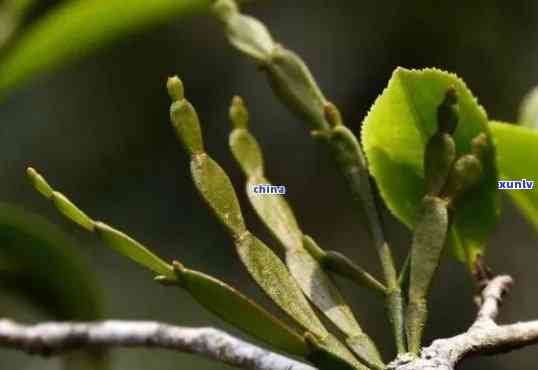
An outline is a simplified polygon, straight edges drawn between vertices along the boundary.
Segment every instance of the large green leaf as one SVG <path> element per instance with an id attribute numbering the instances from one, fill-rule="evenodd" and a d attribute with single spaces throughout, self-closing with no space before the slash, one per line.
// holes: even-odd
<path id="1" fill-rule="evenodd" d="M 127 34 L 138 31 L 145 27 L 171 20 L 175 17 L 209 9 L 210 0 L 95 0 L 75 0 L 63 2 L 37 21 L 17 40 L 0 61 L 0 96 L 5 95 L 7 90 L 17 86 L 37 74 L 57 68 L 88 55 L 92 52 Z"/>
<path id="2" fill-rule="evenodd" d="M 64 320 L 96 320 L 102 318 L 101 293 L 94 275 L 88 268 L 82 256 L 77 253 L 70 240 L 55 226 L 37 215 L 24 211 L 19 207 L 0 203 L 0 289 L 22 298 L 57 319 Z M 82 368 L 83 362 L 90 360 L 99 362 L 92 365 L 103 368 L 102 357 L 93 355 L 89 357 L 77 354 L 66 358 L 69 368 Z"/>
<path id="3" fill-rule="evenodd" d="M 425 193 L 424 168 L 423 160 L 425 145 L 437 128 L 436 112 L 448 88 L 452 86 L 456 89 L 459 97 L 460 118 L 458 127 L 454 134 L 457 155 L 470 152 L 471 140 L 481 132 L 486 133 L 490 145 L 484 150 L 483 161 L 484 171 L 480 182 L 456 202 L 454 219 L 450 239 L 458 257 L 472 265 L 477 255 L 481 253 L 488 236 L 498 220 L 499 216 L 495 155 L 485 111 L 477 102 L 462 80 L 455 75 L 435 69 L 413 70 L 398 68 L 393 74 L 388 86 L 376 101 L 364 121 L 362 132 L 362 140 L 369 164 L 369 168 L 388 207 L 396 217 L 409 227 L 414 227 L 421 201 Z"/>
<path id="4" fill-rule="evenodd" d="M 496 143 L 498 156 L 498 163 L 500 175 L 503 180 L 520 180 L 524 179 L 534 181 L 534 185 L 533 189 L 521 190 L 505 190 L 531 222 L 538 230 L 538 191 L 537 187 L 538 173 L 538 131 L 523 127 L 499 122 L 490 122 L 490 127 Z"/>

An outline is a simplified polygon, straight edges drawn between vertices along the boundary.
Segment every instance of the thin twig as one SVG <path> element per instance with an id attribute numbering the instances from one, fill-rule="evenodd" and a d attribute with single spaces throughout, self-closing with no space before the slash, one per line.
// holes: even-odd
<path id="1" fill-rule="evenodd" d="M 486 285 L 481 294 L 481 306 L 478 313 L 477 318 L 471 329 L 474 328 L 483 323 L 494 322 L 499 314 L 499 307 L 502 302 L 503 297 L 509 290 L 513 283 L 513 279 L 509 276 L 503 275 L 494 278 Z"/>
<path id="2" fill-rule="evenodd" d="M 454 370 L 457 364 L 466 358 L 471 356 L 503 353 L 530 345 L 538 343 L 538 320 L 527 322 L 500 326 L 495 323 L 503 297 L 508 291 L 513 282 L 511 277 L 505 275 L 496 277 L 484 282 L 484 287 L 481 293 L 481 302 L 476 320 L 467 332 L 458 335 L 450 338 L 435 340 L 430 346 L 423 349 L 419 359 L 412 356 L 401 356 L 389 365 L 388 370 Z"/>
<path id="3" fill-rule="evenodd" d="M 47 355 L 60 354 L 73 349 L 92 347 L 144 347 L 161 348 L 197 354 L 244 369 L 263 370 L 317 370 L 310 366 L 235 338 L 223 332 L 209 328 L 184 328 L 153 322 L 108 321 L 97 323 L 63 323 L 55 322 L 32 325 L 22 325 L 10 320 L 0 320 L 0 346 L 25 351 L 32 354 Z M 509 276 L 500 276 L 490 280 L 485 286 L 482 292 L 482 302 L 476 321 L 467 332 L 450 338 L 435 340 L 430 346 L 423 349 L 420 358 L 407 354 L 402 354 L 388 366 L 387 370 L 454 370 L 457 364 L 464 359 L 471 356 L 503 353 L 515 349 L 538 343 L 538 320 L 508 325 L 498 326 L 494 321 L 498 314 L 503 295 L 513 282 Z"/>
<path id="4" fill-rule="evenodd" d="M 266 350 L 254 345 L 233 337 L 221 331 L 210 328 L 187 328 L 152 322 L 108 321 L 92 323 L 72 323 L 52 322 L 33 325 L 24 325 L 5 319 L 0 321 L 0 346 L 24 351 L 30 354 L 35 354 L 44 356 L 61 354 L 74 349 L 93 347 L 147 347 L 167 349 L 183 352 L 198 354 L 239 368 L 257 370 L 315 370 L 315 368 L 292 359 Z"/>

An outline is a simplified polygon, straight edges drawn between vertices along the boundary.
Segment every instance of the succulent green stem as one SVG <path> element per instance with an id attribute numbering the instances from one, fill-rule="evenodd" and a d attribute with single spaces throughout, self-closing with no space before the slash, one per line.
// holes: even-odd
<path id="1" fill-rule="evenodd" d="M 300 117 L 310 125 L 314 134 L 325 138 L 342 172 L 346 178 L 354 199 L 364 218 L 382 264 L 387 292 L 387 303 L 397 347 L 399 354 L 406 351 L 404 339 L 402 298 L 393 258 L 383 234 L 381 223 L 372 192 L 367 165 L 358 141 L 349 129 L 343 126 L 341 117 L 336 107 L 327 101 L 308 68 L 299 56 L 274 41 L 266 27 L 259 20 L 241 13 L 236 2 L 232 0 L 216 0 L 213 7 L 216 17 L 223 23 L 226 35 L 230 43 L 243 54 L 255 61 L 267 75 L 269 82 L 275 93 L 288 109 Z"/>
<path id="2" fill-rule="evenodd" d="M 316 244 L 311 238 L 304 237 L 296 219 L 293 211 L 284 196 L 277 194 L 269 196 L 261 196 L 253 192 L 252 187 L 258 184 L 271 184 L 265 175 L 264 168 L 263 154 L 256 139 L 248 129 L 248 111 L 241 98 L 234 97 L 230 109 L 230 117 L 233 127 L 229 140 L 230 148 L 235 158 L 245 174 L 247 195 L 249 200 L 259 217 L 279 242 L 285 251 L 285 261 L 291 274 L 298 283 L 303 292 L 318 309 L 346 335 L 346 342 L 363 363 L 373 369 L 383 369 L 385 366 L 373 341 L 366 335 L 326 270 L 322 260 L 316 258 L 317 251 L 322 249 L 317 246 L 310 248 L 305 244 Z M 317 249 L 312 254 L 311 249 Z"/>
<path id="3" fill-rule="evenodd" d="M 434 275 L 438 268 L 448 232 L 449 220 L 446 200 L 433 196 L 425 196 L 423 200 L 419 218 L 415 227 L 411 251 L 412 255 L 411 260 L 410 274 L 409 297 L 406 318 L 406 328 L 409 350 L 417 355 L 421 347 L 421 340 L 427 317 L 427 298 Z"/>
<path id="4" fill-rule="evenodd" d="M 195 109 L 185 97 L 182 83 L 176 76 L 168 80 L 167 86 L 172 102 L 170 110 L 170 117 L 179 139 L 190 158 L 192 178 L 198 191 L 211 211 L 224 227 L 232 239 L 239 257 L 252 277 L 271 299 L 304 329 L 317 337 L 327 351 L 359 369 L 364 369 L 350 351 L 331 334 L 327 330 L 312 309 L 298 283 L 289 272 L 286 266 L 272 250 L 249 231 L 246 226 L 235 190 L 226 172 L 210 156 L 204 148 L 201 126 Z M 243 136 L 236 139 L 240 142 L 237 148 L 240 153 L 247 154 L 248 160 L 241 164 L 247 173 L 257 176 L 262 175 L 262 161 L 261 154 L 256 154 L 257 144 L 252 138 Z M 291 238 L 290 244 L 295 246 L 302 241 L 287 223 L 278 221 L 278 226 L 286 229 L 285 234 Z M 247 124 L 246 112 L 233 111 L 239 126 Z M 257 53 L 258 49 L 251 49 L 247 44 L 247 49 Z"/>

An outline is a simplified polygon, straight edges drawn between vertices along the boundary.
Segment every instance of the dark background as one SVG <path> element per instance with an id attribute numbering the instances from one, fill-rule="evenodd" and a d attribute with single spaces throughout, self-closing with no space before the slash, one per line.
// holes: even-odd
<path id="1" fill-rule="evenodd" d="M 93 237 L 63 219 L 26 182 L 24 171 L 29 163 L 42 171 L 50 181 L 92 215 L 124 230 L 168 259 L 176 258 L 190 267 L 215 275 L 270 306 L 240 264 L 228 237 L 204 207 L 191 182 L 187 158 L 177 142 L 168 120 L 168 99 L 164 86 L 167 75 L 178 74 L 184 79 L 188 97 L 200 112 L 208 151 L 228 172 L 240 193 L 244 180 L 227 147 L 229 101 L 235 93 L 243 96 L 251 112 L 252 129 L 265 151 L 268 178 L 288 188 L 287 196 L 304 231 L 314 236 L 324 248 L 341 250 L 380 277 L 378 264 L 369 242 L 351 210 L 347 190 L 324 147 L 310 138 L 306 127 L 278 103 L 257 69 L 228 46 L 217 23 L 206 14 L 137 33 L 67 68 L 35 80 L 0 104 L 0 200 L 22 205 L 56 222 L 78 242 L 79 249 L 88 255 L 106 292 L 106 317 L 123 319 L 160 320 L 181 325 L 229 327 L 199 307 L 185 292 L 156 285 L 144 270 L 110 251 Z M 493 118 L 515 122 L 520 99 L 538 80 L 538 1 L 442 1 L 373 2 L 317 1 L 261 1 L 245 8 L 268 24 L 275 38 L 304 57 L 327 96 L 341 107 L 348 125 L 358 134 L 362 119 L 396 67 L 439 67 L 456 73 L 463 78 Z M 538 253 L 536 233 L 505 198 L 502 219 L 489 244 L 488 263 L 498 272 L 512 273 L 518 284 L 503 309 L 501 320 L 507 322 L 536 318 L 538 303 L 535 284 Z M 473 286 L 463 266 L 447 257 L 435 285 L 426 341 L 464 331 L 474 318 Z M 224 369 L 228 367 L 188 355 L 152 350 L 114 350 L 113 369 Z M 393 357 L 393 344 L 381 302 L 366 291 L 339 280 L 362 325 L 377 340 L 387 359 Z M 482 358 L 466 361 L 460 369 L 535 369 L 538 351 L 536 347 L 493 358 Z M 9 351 L 0 351 L 0 369 L 56 369 L 59 360 L 44 360 Z M 410 233 L 385 213 L 391 243 L 400 262 L 410 242 Z M 10 317 L 32 321 L 42 319 L 43 315 L 16 299 L 3 297 L 0 306 Z M 275 245 L 240 194 L 249 227 L 271 245 Z M 34 17 L 55 2 L 42 2 Z"/>

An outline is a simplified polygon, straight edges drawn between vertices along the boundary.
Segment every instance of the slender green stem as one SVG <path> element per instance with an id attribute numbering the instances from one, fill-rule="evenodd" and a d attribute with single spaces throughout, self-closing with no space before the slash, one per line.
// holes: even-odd
<path id="1" fill-rule="evenodd" d="M 401 290 L 395 265 L 391 250 L 385 238 L 382 224 L 374 198 L 366 162 L 361 148 L 356 138 L 344 125 L 340 125 L 337 120 L 328 141 L 341 171 L 346 178 L 354 200 L 358 205 L 380 260 L 385 281 L 387 296 L 387 305 L 395 339 L 398 353 L 406 352 L 404 333 L 403 307 Z"/>
<path id="2" fill-rule="evenodd" d="M 405 284 L 409 277 L 410 265 L 411 257 L 411 253 L 408 253 L 401 268 L 398 278 L 399 284 L 402 289 L 404 284 Z"/>
<path id="3" fill-rule="evenodd" d="M 316 135 L 325 138 L 341 171 L 346 178 L 355 202 L 360 210 L 381 261 L 387 292 L 387 304 L 395 338 L 398 352 L 402 353 L 406 351 L 404 336 L 403 311 L 401 293 L 394 261 L 389 247 L 385 240 L 382 226 L 371 188 L 367 164 L 358 141 L 351 131 L 344 126 L 338 109 L 326 99 L 307 66 L 299 56 L 274 41 L 268 29 L 258 19 L 240 13 L 237 2 L 231 0 L 217 0 L 214 4 L 214 13 L 222 23 L 229 41 L 236 49 L 262 67 L 275 93 L 288 109 L 309 123 Z"/>

